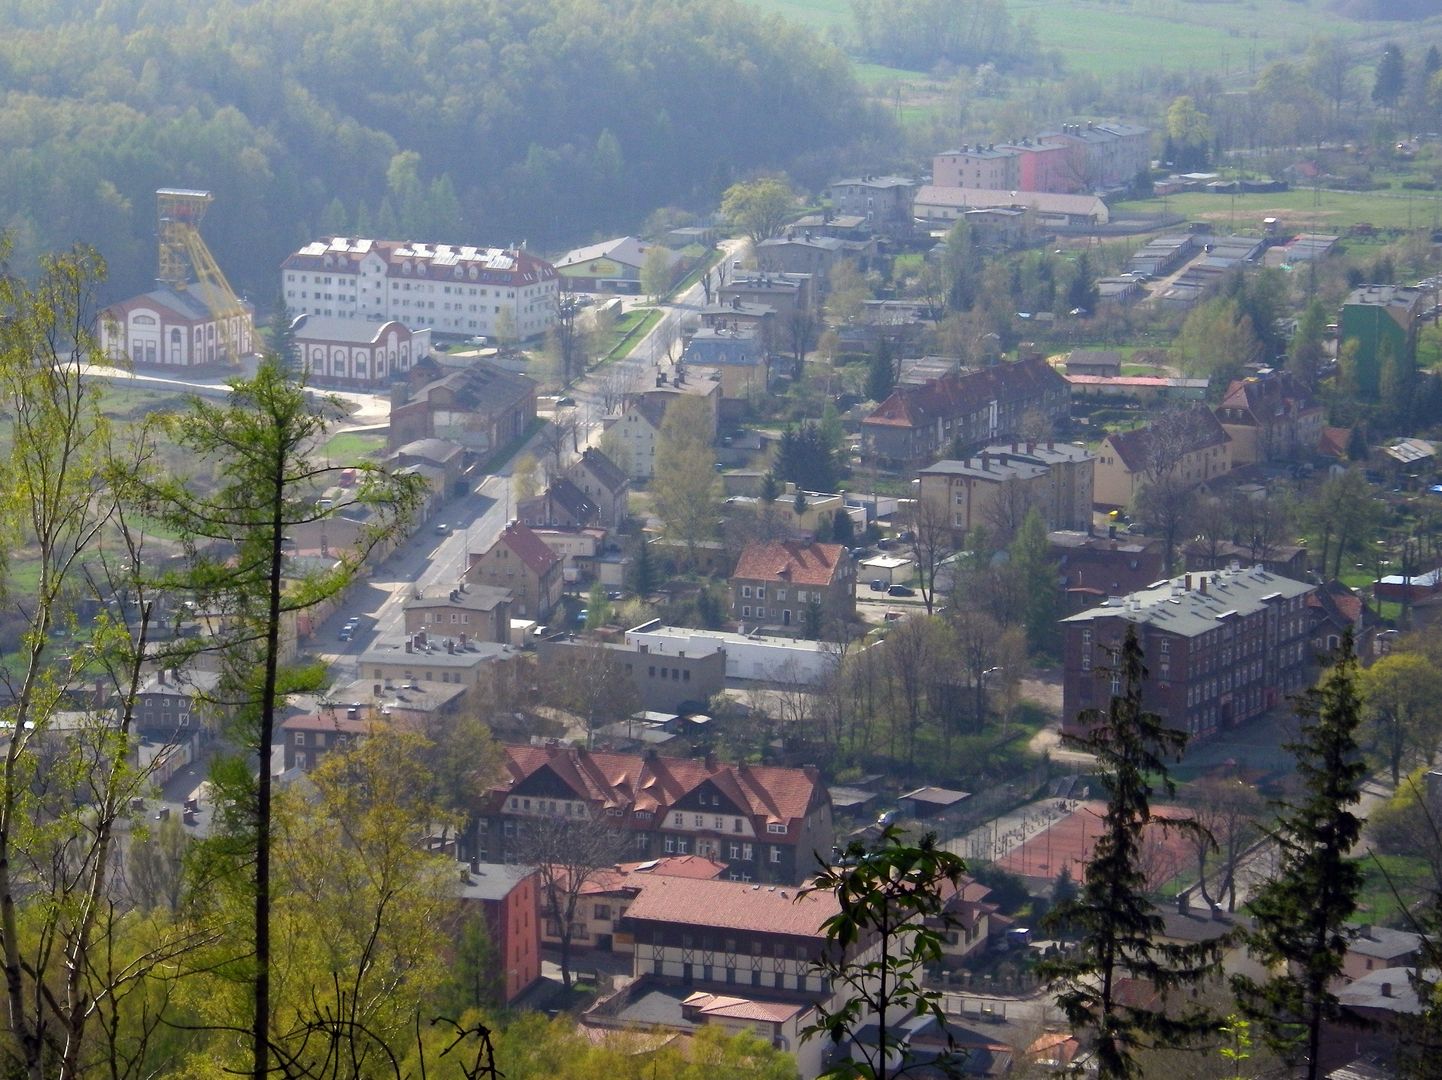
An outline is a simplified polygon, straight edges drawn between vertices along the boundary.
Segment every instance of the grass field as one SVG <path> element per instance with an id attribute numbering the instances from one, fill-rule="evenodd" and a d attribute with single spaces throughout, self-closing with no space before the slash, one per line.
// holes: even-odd
<path id="1" fill-rule="evenodd" d="M 1442 219 L 1442 193 L 1408 193 L 1400 191 L 1360 192 L 1313 191 L 1309 189 L 1296 189 L 1280 193 L 1231 195 L 1202 193 L 1177 194 L 1166 198 L 1116 203 L 1112 208 L 1113 217 L 1131 212 L 1153 214 L 1165 209 L 1193 220 L 1210 221 L 1220 229 L 1259 233 L 1263 217 L 1282 217 L 1284 231 L 1344 232 L 1351 224 L 1366 222 L 1383 229 L 1407 229 L 1429 227 Z"/>
<path id="2" fill-rule="evenodd" d="M 325 443 L 323 450 L 324 457 L 335 463 L 351 463 L 378 456 L 385 448 L 386 440 L 384 435 L 352 432 L 343 432 L 334 436 Z"/>
<path id="3" fill-rule="evenodd" d="M 1420 24 L 1358 23 L 1334 17 L 1326 0 L 1213 0 L 1207 3 L 1163 0 L 1007 0 L 1013 19 L 1030 21 L 1043 48 L 1060 52 L 1068 71 L 1125 77 L 1148 68 L 1184 69 L 1249 79 L 1274 59 L 1302 54 L 1313 37 L 1333 36 L 1379 43 L 1391 37 L 1404 37 L 1410 42 L 1442 38 L 1442 18 Z M 850 0 L 750 0 L 752 6 L 824 33 L 851 30 Z M 867 84 L 896 77 L 898 72 L 873 68 L 860 74 Z"/>

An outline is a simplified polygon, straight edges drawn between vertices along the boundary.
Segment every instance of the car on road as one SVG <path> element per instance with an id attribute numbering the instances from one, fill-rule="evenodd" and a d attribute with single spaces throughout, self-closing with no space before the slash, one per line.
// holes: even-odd
<path id="1" fill-rule="evenodd" d="M 347 642 L 352 641 L 356 627 L 351 624 L 347 623 L 340 631 L 337 638 L 342 642 Z"/>
<path id="2" fill-rule="evenodd" d="M 450 525 L 447 523 L 439 523 L 435 525 L 433 530 L 435 535 L 444 536 L 448 535 L 450 532 Z"/>
<path id="3" fill-rule="evenodd" d="M 576 402 L 574 398 L 569 396 L 562 396 L 557 398 L 555 404 L 558 407 L 568 407 L 575 406 Z"/>
<path id="4" fill-rule="evenodd" d="M 887 595 L 895 597 L 914 597 L 916 594 L 916 590 L 910 586 L 894 584 L 887 589 Z"/>
<path id="5" fill-rule="evenodd" d="M 874 592 L 885 592 L 888 587 L 887 583 L 881 579 L 873 579 L 869 585 L 869 589 Z"/>

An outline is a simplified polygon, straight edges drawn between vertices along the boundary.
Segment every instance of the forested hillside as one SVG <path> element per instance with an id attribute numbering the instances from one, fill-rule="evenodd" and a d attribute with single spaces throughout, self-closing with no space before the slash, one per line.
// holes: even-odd
<path id="1" fill-rule="evenodd" d="M 111 295 L 144 288 L 154 275 L 154 188 L 167 185 L 210 188 L 218 197 L 204 230 L 235 285 L 265 305 L 275 293 L 275 266 L 293 244 L 322 229 L 494 243 L 568 244 L 604 230 L 631 227 L 657 205 L 711 201 L 732 179 L 759 169 L 786 170 L 803 182 L 819 183 L 853 144 L 888 137 L 885 121 L 865 110 L 844 58 L 808 33 L 729 0 L 370 0 L 341 4 L 326 0 L 224 0 L 203 4 L 171 0 L 68 0 L 3 0 L 0 4 L 0 220 L 16 234 L 16 265 L 24 271 L 34 253 L 85 239 L 98 245 L 111 264 Z"/>

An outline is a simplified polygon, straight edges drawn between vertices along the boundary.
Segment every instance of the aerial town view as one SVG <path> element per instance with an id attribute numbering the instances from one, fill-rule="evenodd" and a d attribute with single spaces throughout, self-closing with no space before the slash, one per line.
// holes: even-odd
<path id="1" fill-rule="evenodd" d="M 1442 1076 L 1442 4 L 1421 0 L 215 0 L 0 1 L 0 1076 L 17 1080 L 937 1080 L 948 1077 L 1379 1080 Z"/>

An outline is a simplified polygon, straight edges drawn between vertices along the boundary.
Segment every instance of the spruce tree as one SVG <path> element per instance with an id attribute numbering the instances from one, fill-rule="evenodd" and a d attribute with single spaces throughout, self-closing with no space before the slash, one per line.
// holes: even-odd
<path id="1" fill-rule="evenodd" d="M 286 371 L 294 375 L 299 375 L 301 368 L 301 358 L 293 327 L 294 315 L 286 304 L 282 293 L 278 300 L 270 327 L 271 353 L 278 358 Z"/>
<path id="2" fill-rule="evenodd" d="M 1297 741 L 1286 747 L 1295 754 L 1300 793 L 1296 800 L 1280 802 L 1278 823 L 1271 835 L 1280 856 L 1276 874 L 1260 887 L 1250 903 L 1255 925 L 1245 940 L 1252 956 L 1276 974 L 1262 984 L 1242 975 L 1233 980 L 1239 1003 L 1260 1025 L 1268 1044 L 1302 1064 L 1309 1080 L 1319 1076 L 1318 1052 L 1323 1024 L 1338 1014 L 1338 1002 L 1330 987 L 1341 972 L 1350 937 L 1345 924 L 1355 911 L 1362 880 L 1361 867 L 1348 856 L 1360 837 L 1361 821 L 1350 809 L 1358 803 L 1366 768 L 1356 737 L 1362 714 L 1357 660 L 1350 631 L 1344 636 L 1337 662 L 1295 708 L 1302 725 Z"/>
<path id="3" fill-rule="evenodd" d="M 1043 963 L 1041 973 L 1056 986 L 1056 999 L 1072 1028 L 1092 1033 L 1100 1080 L 1142 1075 L 1136 1052 L 1153 1046 L 1174 1047 L 1206 1032 L 1215 1025 L 1207 1014 L 1193 1006 L 1169 1010 L 1167 998 L 1171 991 L 1193 988 L 1219 970 L 1221 943 L 1167 944 L 1158 940 L 1165 925 L 1150 897 L 1144 864 L 1146 830 L 1156 828 L 1201 832 L 1201 825 L 1154 817 L 1150 801 L 1155 792 L 1175 793 L 1165 762 L 1179 757 L 1188 739 L 1184 732 L 1164 727 L 1160 717 L 1143 709 L 1142 696 L 1147 673 L 1135 626 L 1129 628 L 1112 671 L 1118 687 L 1105 713 L 1091 709 L 1081 717 L 1090 726 L 1087 735 L 1067 738 L 1073 747 L 1095 755 L 1108 800 L 1101 831 L 1075 898 L 1059 900 L 1044 921 L 1048 928 L 1067 927 L 1080 938 L 1079 948 L 1070 955 Z M 1122 983 L 1136 979 L 1162 996 L 1161 1008 L 1133 1004 Z"/>

